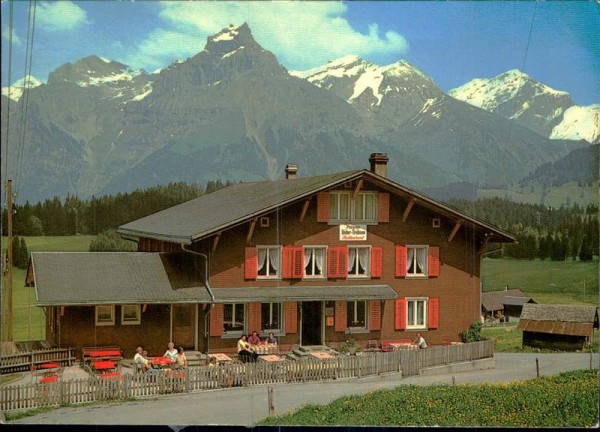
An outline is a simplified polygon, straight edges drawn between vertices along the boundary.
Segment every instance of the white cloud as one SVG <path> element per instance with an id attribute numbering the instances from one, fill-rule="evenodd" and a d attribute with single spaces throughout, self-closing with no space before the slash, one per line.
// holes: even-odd
<path id="1" fill-rule="evenodd" d="M 350 54 L 355 54 L 364 57 L 376 53 L 380 55 L 395 55 L 399 57 L 408 50 L 408 44 L 402 36 L 395 32 L 380 33 L 377 24 L 371 24 L 367 33 L 363 33 L 353 28 L 344 16 L 348 7 L 340 2 L 162 2 L 160 15 L 165 21 L 168 28 L 176 29 L 175 31 L 157 30 L 137 46 L 136 60 L 147 59 L 155 59 L 155 65 L 168 58 L 173 59 L 192 55 L 202 50 L 206 42 L 206 37 L 219 31 L 230 24 L 239 25 L 245 22 L 250 26 L 254 37 L 264 48 L 274 53 L 282 64 L 291 69 L 304 69 L 320 65 L 335 58 Z"/>
<path id="2" fill-rule="evenodd" d="M 70 1 L 57 1 L 53 2 L 42 2 L 37 5 L 36 14 L 36 22 L 43 29 L 51 31 L 59 31 L 70 30 L 84 24 L 88 24 L 87 14 L 82 8 Z"/>
<path id="3" fill-rule="evenodd" d="M 13 29 L 12 34 L 12 44 L 16 46 L 18 46 L 22 45 L 22 40 L 18 36 L 15 31 L 15 29 Z M 2 29 L 2 38 L 8 42 L 10 39 L 11 33 L 9 28 L 6 27 Z"/>

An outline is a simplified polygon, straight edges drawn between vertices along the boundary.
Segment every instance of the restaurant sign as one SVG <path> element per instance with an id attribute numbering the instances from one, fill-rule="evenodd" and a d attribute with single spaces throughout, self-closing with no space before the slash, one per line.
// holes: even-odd
<path id="1" fill-rule="evenodd" d="M 360 225 L 340 224 L 339 227 L 339 233 L 340 241 L 363 241 L 367 240 L 367 225 Z"/>

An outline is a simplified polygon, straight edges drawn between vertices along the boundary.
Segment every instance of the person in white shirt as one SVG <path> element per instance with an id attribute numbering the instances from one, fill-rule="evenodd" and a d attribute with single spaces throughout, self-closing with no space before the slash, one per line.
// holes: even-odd
<path id="1" fill-rule="evenodd" d="M 417 333 L 417 337 L 414 342 L 420 349 L 424 349 L 427 348 L 427 345 L 425 340 L 421 334 L 422 333 Z"/>
<path id="2" fill-rule="evenodd" d="M 173 341 L 168 343 L 168 348 L 164 355 L 163 354 L 164 357 L 169 359 L 173 362 L 176 362 L 178 357 L 178 353 L 177 349 L 175 349 Z"/>

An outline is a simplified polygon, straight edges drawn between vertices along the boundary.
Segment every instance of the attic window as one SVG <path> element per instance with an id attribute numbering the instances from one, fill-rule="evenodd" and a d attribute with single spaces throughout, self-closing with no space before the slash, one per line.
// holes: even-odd
<path id="1" fill-rule="evenodd" d="M 95 322 L 96 326 L 106 326 L 115 324 L 115 305 L 99 305 L 95 307 Z"/>
<path id="2" fill-rule="evenodd" d="M 269 227 L 270 222 L 269 217 L 265 216 L 266 217 L 260 217 L 260 227 Z"/>
<path id="3" fill-rule="evenodd" d="M 440 228 L 441 224 L 441 222 L 440 218 L 433 218 L 432 223 L 432 227 L 435 228 Z"/>

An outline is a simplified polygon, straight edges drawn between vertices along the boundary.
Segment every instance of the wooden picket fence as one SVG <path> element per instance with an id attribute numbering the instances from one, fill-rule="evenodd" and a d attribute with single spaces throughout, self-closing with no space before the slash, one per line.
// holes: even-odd
<path id="1" fill-rule="evenodd" d="M 44 363 L 53 362 L 57 362 L 64 366 L 70 366 L 75 360 L 75 348 L 50 348 L 46 349 L 38 350 L 22 353 L 4 355 L 0 357 L 0 374 L 31 370 L 34 367 Z"/>
<path id="2" fill-rule="evenodd" d="M 98 376 L 44 384 L 12 385 L 0 387 L 0 411 L 24 410 L 47 406 L 57 406 L 69 404 L 81 404 L 100 401 L 150 397 L 164 394 L 201 391 L 229 387 L 266 385 L 280 383 L 304 382 L 365 377 L 401 371 L 404 376 L 418 375 L 421 368 L 432 366 L 494 357 L 494 340 L 459 345 L 435 346 L 424 350 L 365 353 L 355 356 L 339 356 L 329 359 L 321 360 L 310 357 L 295 361 L 243 363 L 230 363 L 213 366 L 190 367 L 183 371 L 174 371 L 134 375 L 126 373 L 116 378 L 103 379 Z"/>

